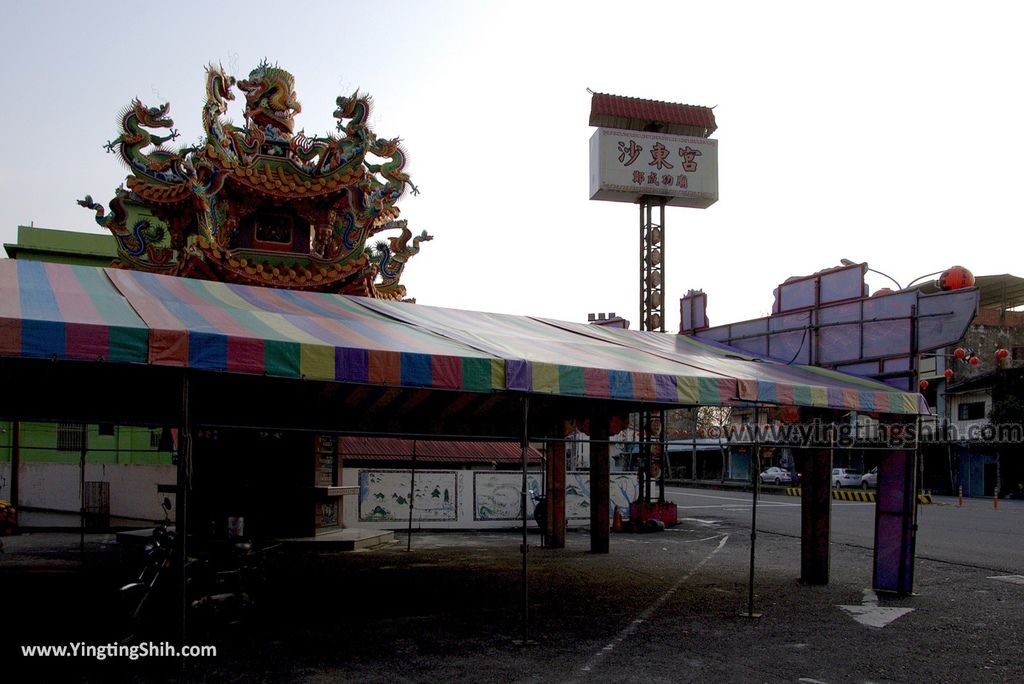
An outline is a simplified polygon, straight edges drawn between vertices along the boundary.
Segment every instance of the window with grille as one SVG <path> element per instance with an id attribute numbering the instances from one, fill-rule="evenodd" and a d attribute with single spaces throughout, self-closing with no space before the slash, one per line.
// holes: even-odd
<path id="1" fill-rule="evenodd" d="M 150 448 L 154 449 L 158 449 L 160 444 L 160 438 L 161 430 L 152 430 L 150 433 Z"/>
<path id="2" fill-rule="evenodd" d="M 57 423 L 57 451 L 65 451 L 80 452 L 85 445 L 83 445 L 83 424 L 77 423 Z"/>
<path id="3" fill-rule="evenodd" d="M 985 401 L 973 402 L 963 403 L 958 406 L 958 420 L 979 420 L 985 418 Z"/>

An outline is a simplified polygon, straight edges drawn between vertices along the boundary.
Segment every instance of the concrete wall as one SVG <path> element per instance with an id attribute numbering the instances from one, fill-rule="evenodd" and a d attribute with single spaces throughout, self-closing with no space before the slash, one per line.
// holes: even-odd
<path id="1" fill-rule="evenodd" d="M 972 426 L 979 427 L 988 423 L 987 415 L 992 410 L 992 396 L 990 391 L 976 391 L 950 396 L 950 412 L 949 421 L 959 430 L 961 435 L 966 435 Z M 984 414 L 982 418 L 974 420 L 959 420 L 959 406 L 971 403 L 984 403 Z"/>
<path id="2" fill-rule="evenodd" d="M 176 467 L 169 465 L 86 464 L 85 481 L 109 482 L 110 488 L 110 516 L 113 524 L 117 524 L 117 518 L 127 521 L 159 521 L 165 518 L 160 504 L 164 495 L 157 495 L 157 484 L 174 484 L 176 480 Z M 62 511 L 78 515 L 81 503 L 80 470 L 78 465 L 54 463 L 23 463 L 20 469 L 19 507 L 46 509 L 50 511 Z M 26 511 L 19 514 L 19 523 L 24 526 L 59 524 L 53 516 L 44 516 Z M 9 494 L 9 475 L 6 490 Z M 78 524 L 66 521 L 62 524 Z"/>
<path id="3" fill-rule="evenodd" d="M 416 472 L 416 484 L 412 507 L 413 528 L 418 529 L 480 529 L 517 527 L 521 518 L 522 471 L 428 469 Z M 404 529 L 409 525 L 411 472 L 405 470 L 343 468 L 343 485 L 359 485 L 359 495 L 345 497 L 342 518 L 344 527 L 387 529 Z M 566 513 L 569 527 L 589 526 L 590 504 L 589 471 L 574 471 L 566 474 Z M 616 505 L 625 510 L 638 494 L 637 474 L 613 472 L 610 479 L 611 516 Z M 528 474 L 528 490 L 543 492 L 543 472 L 531 470 Z M 527 514 L 533 527 L 534 500 L 528 497 Z"/>

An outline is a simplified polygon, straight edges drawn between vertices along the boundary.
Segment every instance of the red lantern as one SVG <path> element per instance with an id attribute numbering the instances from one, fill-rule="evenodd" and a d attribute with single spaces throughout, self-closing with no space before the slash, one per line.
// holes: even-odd
<path id="1" fill-rule="evenodd" d="M 926 380 L 921 380 L 919 383 L 919 387 L 921 391 L 922 391 L 926 390 L 929 385 L 928 381 Z"/>
<path id="2" fill-rule="evenodd" d="M 998 361 L 1002 361 L 1009 356 L 1009 351 L 1004 348 L 1000 348 L 995 351 L 995 356 Z"/>
<path id="3" fill-rule="evenodd" d="M 966 356 L 966 351 L 962 348 L 956 348 L 954 352 L 954 357 L 958 359 L 962 359 Z"/>
<path id="4" fill-rule="evenodd" d="M 973 286 L 975 283 L 975 278 L 969 270 L 959 265 L 950 268 L 943 272 L 939 278 L 939 288 L 944 291 L 955 290 Z"/>
<path id="5" fill-rule="evenodd" d="M 979 365 L 980 361 L 979 357 L 975 356 L 971 356 L 969 361 L 972 366 L 976 366 Z"/>
<path id="6" fill-rule="evenodd" d="M 951 369 L 947 369 L 944 371 L 944 375 L 947 380 L 951 380 L 953 378 L 954 374 L 953 370 Z"/>
<path id="7" fill-rule="evenodd" d="M 872 297 L 881 296 L 891 294 L 894 292 L 891 288 L 883 287 L 871 294 Z"/>

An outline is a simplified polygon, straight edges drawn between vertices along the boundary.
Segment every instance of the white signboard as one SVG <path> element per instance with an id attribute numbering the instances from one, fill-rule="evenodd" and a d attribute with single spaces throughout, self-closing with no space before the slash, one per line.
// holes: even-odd
<path id="1" fill-rule="evenodd" d="M 668 198 L 667 205 L 706 208 L 718 200 L 718 140 L 639 131 L 605 128 L 598 128 L 590 140 L 590 198 L 634 203 L 643 195 L 663 196 Z"/>

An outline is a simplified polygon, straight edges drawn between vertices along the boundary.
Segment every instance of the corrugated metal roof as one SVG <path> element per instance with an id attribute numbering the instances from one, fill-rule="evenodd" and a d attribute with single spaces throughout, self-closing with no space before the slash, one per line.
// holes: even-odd
<path id="1" fill-rule="evenodd" d="M 519 464 L 522 460 L 522 451 L 518 444 L 503 442 L 445 441 L 437 440 L 413 440 L 393 438 L 363 437 L 346 436 L 341 438 L 339 450 L 343 459 L 368 459 L 384 461 L 411 461 L 415 443 L 416 460 L 437 463 L 488 463 Z M 540 463 L 541 453 L 530 446 L 528 457 L 530 463 Z"/>
<path id="2" fill-rule="evenodd" d="M 633 130 L 643 130 L 652 123 L 663 124 L 662 132 L 699 137 L 709 137 L 717 128 L 713 110 L 708 107 L 666 102 L 599 93 L 593 93 L 590 125 Z"/>
<path id="3" fill-rule="evenodd" d="M 990 389 L 1000 385 L 1007 387 L 1017 387 L 1024 379 L 1024 368 L 1004 368 L 979 374 L 959 382 L 949 384 L 944 393 L 948 395 L 954 395 Z"/>
<path id="4" fill-rule="evenodd" d="M 975 276 L 975 285 L 980 291 L 979 307 L 984 308 L 1005 308 L 1010 309 L 1024 305 L 1024 278 L 1008 274 Z M 937 280 L 931 280 L 914 287 L 928 293 L 940 291 Z"/>

